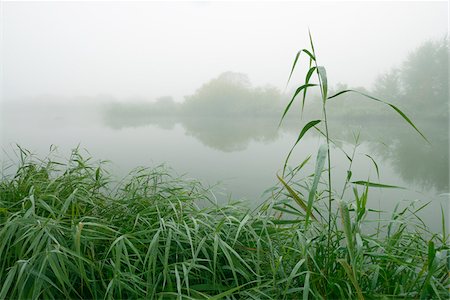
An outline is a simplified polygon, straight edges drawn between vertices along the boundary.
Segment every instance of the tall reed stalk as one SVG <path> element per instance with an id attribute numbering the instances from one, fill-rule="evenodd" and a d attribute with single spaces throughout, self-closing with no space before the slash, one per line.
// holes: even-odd
<path id="1" fill-rule="evenodd" d="M 327 220 L 327 247 L 326 254 L 328 267 L 332 265 L 330 262 L 332 249 L 331 250 L 332 228 L 333 219 L 332 206 L 333 197 L 332 186 L 332 163 L 330 147 L 332 140 L 329 133 L 329 124 L 327 116 L 327 103 L 329 100 L 349 92 L 356 93 L 370 100 L 379 102 L 388 106 L 400 115 L 424 140 L 428 142 L 426 138 L 410 119 L 399 108 L 388 102 L 360 92 L 351 89 L 340 91 L 328 98 L 328 81 L 325 67 L 319 65 L 311 33 L 312 32 L 308 31 L 310 44 L 310 49 L 302 49 L 296 55 L 289 75 L 288 84 L 295 69 L 301 54 L 303 53 L 307 55 L 309 59 L 309 69 L 305 76 L 304 83 L 297 88 L 292 98 L 285 108 L 280 121 L 280 125 L 288 112 L 291 108 L 294 101 L 301 92 L 303 96 L 301 104 L 303 114 L 304 107 L 308 88 L 319 87 L 322 103 L 322 120 L 313 120 L 308 122 L 301 131 L 296 141 L 285 159 L 283 170 L 283 176 L 284 176 L 288 161 L 294 149 L 307 131 L 312 128 L 316 129 L 325 136 L 326 142 L 327 174 L 328 175 L 327 182 L 328 209 Z M 305 225 L 307 228 L 309 219 L 313 209 L 317 186 L 313 184 L 309 192 L 306 214 Z M 319 150 L 316 165 L 314 182 L 318 182 L 322 172 L 320 165 L 320 159 L 323 159 L 323 151 Z M 364 184 L 368 186 L 388 187 L 390 186 L 377 183 L 363 181 L 359 181 L 359 184 Z M 345 190 L 350 179 L 348 175 L 340 198 L 344 196 Z M 317 75 L 317 83 L 310 83 L 313 74 Z M 324 132 L 320 130 L 317 126 L 322 121 L 324 125 Z M 345 154 L 350 160 L 350 169 L 352 164 L 354 153 L 351 158 Z M 329 274 L 331 268 L 327 268 L 325 274 Z M 286 186 L 284 179 L 282 183 Z"/>

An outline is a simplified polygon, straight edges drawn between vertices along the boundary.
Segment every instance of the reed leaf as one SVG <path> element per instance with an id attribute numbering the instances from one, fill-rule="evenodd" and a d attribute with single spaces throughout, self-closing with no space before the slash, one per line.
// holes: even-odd
<path id="1" fill-rule="evenodd" d="M 321 87 L 322 98 L 324 102 L 327 100 L 328 88 L 328 83 L 326 71 L 325 67 L 321 66 L 318 66 L 317 69 L 318 74 L 320 78 L 321 84 L 320 83 Z"/>
<path id="2" fill-rule="evenodd" d="M 317 68 L 314 66 L 312 66 L 308 71 L 307 75 L 306 75 L 304 84 L 309 84 L 311 77 L 314 73 Z M 302 115 L 303 115 L 304 107 L 306 99 L 307 89 L 306 87 L 303 91 L 302 103 L 301 110 Z"/>
<path id="3" fill-rule="evenodd" d="M 318 184 L 324 167 L 326 156 L 327 158 L 327 152 L 328 148 L 327 145 L 321 145 L 317 154 L 315 170 L 313 181 L 311 188 L 309 192 L 307 207 L 307 211 L 305 219 L 305 227 L 309 226 L 308 225 L 309 219 L 312 213 L 312 209 Z"/>
<path id="4" fill-rule="evenodd" d="M 309 56 L 309 57 L 311 60 L 315 60 L 315 58 L 313 54 L 307 49 L 303 49 L 299 51 L 298 51 L 296 55 L 291 69 L 287 83 L 288 85 L 294 70 L 302 52 Z"/>
<path id="5" fill-rule="evenodd" d="M 309 87 L 313 87 L 318 85 L 316 84 L 311 84 L 307 83 L 309 84 L 305 84 L 297 88 L 292 98 L 286 107 L 283 113 L 278 126 L 279 127 L 281 126 L 282 122 L 284 119 L 291 106 L 292 105 L 294 100 L 300 92 L 307 89 Z"/>
<path id="6" fill-rule="evenodd" d="M 354 278 L 354 273 L 351 266 L 345 260 L 341 259 L 338 260 L 338 261 L 343 267 L 346 273 L 353 285 L 357 293 L 357 299 L 360 300 L 364 300 L 364 296 L 363 296 L 361 288 L 358 283 L 355 277 Z"/>
<path id="7" fill-rule="evenodd" d="M 384 104 L 387 105 L 396 111 L 407 123 L 411 125 L 420 136 L 429 144 L 431 144 L 425 136 L 416 126 L 410 119 L 410 118 L 405 115 L 399 108 L 392 104 L 369 95 L 355 90 L 349 89 L 348 90 L 344 90 L 337 93 L 327 98 L 328 100 L 337 97 L 342 94 L 351 92 L 354 93 L 361 95 L 367 98 Z"/>
<path id="8" fill-rule="evenodd" d="M 353 181 L 352 183 L 357 185 L 361 185 L 365 186 L 381 188 L 391 188 L 400 189 L 404 189 L 406 188 L 398 186 L 385 184 L 380 183 L 376 183 L 368 181 Z"/>
<path id="9" fill-rule="evenodd" d="M 309 122 L 303 127 L 296 141 L 290 150 L 285 160 L 283 168 L 283 172 L 282 174 L 284 175 L 287 164 L 290 157 L 293 151 L 302 138 L 306 133 L 307 131 L 322 121 L 320 120 L 314 120 Z M 300 165 L 303 166 L 304 164 Z"/>
<path id="10" fill-rule="evenodd" d="M 292 188 L 277 174 L 277 177 L 289 193 L 290 195 L 296 202 L 305 212 L 307 215 L 308 213 L 308 207 L 307 205 Z M 317 221 L 317 219 L 316 218 L 312 212 L 310 212 L 311 217 L 315 220 Z"/>

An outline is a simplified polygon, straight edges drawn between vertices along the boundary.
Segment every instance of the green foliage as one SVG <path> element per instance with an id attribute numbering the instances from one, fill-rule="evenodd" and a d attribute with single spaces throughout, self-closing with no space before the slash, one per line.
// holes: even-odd
<path id="1" fill-rule="evenodd" d="M 359 273 L 364 267 L 369 265 L 378 271 L 376 277 L 371 279 L 372 283 L 378 279 L 378 272 L 385 269 L 379 267 L 378 263 L 364 261 L 370 254 L 365 251 L 370 242 L 380 245 L 380 235 L 385 234 L 380 230 L 381 220 L 379 220 L 376 233 L 369 238 L 363 234 L 362 229 L 363 222 L 367 215 L 367 203 L 369 187 L 382 188 L 400 188 L 392 185 L 360 180 L 349 182 L 352 176 L 352 168 L 356 146 L 351 157 L 341 148 L 349 161 L 346 180 L 341 195 L 332 190 L 332 160 L 329 149 L 331 145 L 336 145 L 329 131 L 329 121 L 327 115 L 328 103 L 333 99 L 342 95 L 355 94 L 372 101 L 385 105 L 399 115 L 404 122 L 415 130 L 425 141 L 429 143 L 425 136 L 410 118 L 397 106 L 391 103 L 372 96 L 364 92 L 346 88 L 329 94 L 328 88 L 329 86 L 325 68 L 317 63 L 318 59 L 315 52 L 312 37 L 309 33 L 311 47 L 309 63 L 309 70 L 306 75 L 304 83 L 300 84 L 284 111 L 281 120 L 283 120 L 298 95 L 303 91 L 302 114 L 305 103 L 307 89 L 316 87 L 320 89 L 322 119 L 310 121 L 302 129 L 297 140 L 287 155 L 283 170 L 283 175 L 292 152 L 299 144 L 301 138 L 309 128 L 314 128 L 325 137 L 325 143 L 319 148 L 314 174 L 310 175 L 314 181 L 299 185 L 305 190 L 296 192 L 292 186 L 296 185 L 293 170 L 289 181 L 293 182 L 290 186 L 287 179 L 278 177 L 284 188 L 289 192 L 289 196 L 297 202 L 302 209 L 306 211 L 304 219 L 305 232 L 308 228 L 308 220 L 314 207 L 317 212 L 326 211 L 326 214 L 319 213 L 322 217 L 318 225 L 325 234 L 317 234 L 313 239 L 323 237 L 327 244 L 321 254 L 325 263 L 321 271 L 328 281 L 333 276 L 336 270 L 333 263 L 338 262 L 344 270 L 353 287 L 352 297 L 364 300 L 364 293 L 369 297 L 374 297 L 376 293 L 372 290 L 368 291 L 364 287 L 365 273 Z M 427 298 L 431 289 L 428 283 L 433 269 L 432 265 L 435 254 L 434 234 L 428 243 L 428 274 L 425 278 L 421 289 L 417 289 L 413 294 L 401 296 Z M 354 194 L 355 216 L 352 220 L 348 203 L 341 198 L 348 198 L 345 192 L 350 182 L 353 185 Z M 402 236 L 409 224 L 403 222 L 398 226 L 398 230 L 393 236 L 394 240 L 386 245 L 400 246 L 396 238 Z M 323 190 L 318 193 L 318 184 L 321 177 L 325 158 L 329 164 L 326 172 L 328 176 L 325 181 Z M 339 243 L 344 236 L 347 254 L 337 253 L 336 248 Z M 447 255 L 448 246 L 444 231 L 439 242 Z M 306 51 L 304 49 L 296 55 L 289 77 L 290 79 L 299 59 L 299 54 Z M 443 278 L 443 287 L 448 287 L 448 265 L 443 266 L 447 273 Z M 328 282 L 322 284 L 325 293 L 336 288 Z M 335 199 L 339 200 L 338 208 L 340 215 L 339 217 L 333 209 L 333 203 Z M 399 285 L 391 296 L 399 296 L 398 291 L 404 292 L 404 285 Z M 427 230 L 425 230 L 416 236 L 412 235 L 411 239 L 423 239 Z M 309 196 L 306 209 L 301 196 L 307 192 Z M 359 196 L 357 185 L 365 186 L 363 194 Z M 388 224 L 387 237 L 391 237 L 392 224 Z M 365 155 L 371 159 L 379 176 L 378 166 L 371 156 Z M 342 230 L 338 229 L 337 221 L 340 217 L 342 224 Z M 415 249 L 424 253 L 425 243 L 419 248 Z M 309 83 L 315 74 L 317 83 Z M 433 296 L 441 297 L 435 288 Z M 427 205 L 423 206 L 412 212 L 413 215 Z M 325 198 L 327 200 L 325 204 L 318 201 Z M 350 298 L 349 295 L 340 294 L 344 298 Z M 444 297 L 449 297 L 450 295 L 447 291 Z M 359 134 L 356 138 L 356 144 L 358 144 Z M 405 214 L 407 208 L 400 213 Z M 281 211 L 288 212 L 284 207 Z M 323 127 L 318 127 L 320 121 Z M 344 285 L 338 287 L 344 289 Z M 395 259 L 405 259 L 399 257 Z"/>
<path id="2" fill-rule="evenodd" d="M 210 192 L 198 183 L 173 177 L 165 167 L 137 169 L 119 184 L 109 181 L 106 167 L 82 156 L 77 149 L 66 163 L 52 156 L 40 161 L 25 150 L 21 150 L 22 158 L 14 175 L 2 177 L 0 188 L 0 298 L 62 298 L 93 299 L 102 298 L 207 299 L 235 299 L 260 298 L 265 299 L 387 297 L 416 298 L 420 296 L 446 298 L 448 294 L 448 247 L 441 236 L 430 234 L 420 227 L 411 227 L 416 218 L 414 206 L 395 212 L 376 234 L 363 231 L 364 219 L 368 211 L 362 203 L 356 212 L 350 204 L 343 204 L 344 232 L 336 222 L 331 233 L 331 258 L 327 259 L 327 226 L 323 221 L 324 212 L 316 202 L 314 221 L 305 228 L 306 204 L 299 210 L 295 195 L 307 193 L 313 178 L 295 184 L 286 195 L 283 184 L 272 189 L 273 196 L 258 210 L 250 212 L 237 202 L 220 207 L 210 200 Z"/>

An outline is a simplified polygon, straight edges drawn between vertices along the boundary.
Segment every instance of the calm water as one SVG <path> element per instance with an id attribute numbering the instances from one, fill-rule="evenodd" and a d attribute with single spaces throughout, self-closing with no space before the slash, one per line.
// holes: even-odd
<path id="1" fill-rule="evenodd" d="M 277 131 L 277 119 L 184 118 L 155 118 L 149 121 L 133 122 L 126 120 L 106 118 L 98 108 L 88 109 L 61 106 L 53 109 L 25 109 L 18 104 L 17 108 L 3 106 L 1 128 L 2 161 L 15 160 L 14 151 L 16 143 L 42 156 L 48 153 L 50 144 L 57 145 L 59 154 L 66 157 L 70 150 L 78 145 L 88 150 L 95 159 L 110 160 L 112 173 L 119 177 L 125 176 L 130 170 L 138 166 L 155 166 L 165 163 L 177 173 L 188 178 L 195 178 L 210 186 L 217 185 L 214 190 L 219 201 L 230 199 L 246 199 L 252 207 L 263 201 L 262 192 L 276 183 L 276 173 L 281 170 L 285 156 L 295 140 L 298 131 L 304 123 L 292 121 Z M 368 205 L 372 208 L 390 211 L 399 200 L 404 206 L 409 200 L 432 201 L 422 214 L 434 231 L 440 230 L 440 204 L 448 214 L 448 126 L 447 122 L 424 121 L 418 123 L 431 142 L 431 146 L 426 144 L 405 124 L 390 120 L 378 121 L 331 121 L 331 132 L 346 151 L 350 154 L 354 145 L 353 133 L 361 131 L 360 144 L 357 148 L 353 168 L 353 179 L 378 181 L 374 164 L 365 154 L 371 155 L 378 164 L 380 175 L 379 182 L 393 185 L 404 186 L 407 190 L 373 189 Z M 311 153 L 312 159 L 300 177 L 312 174 L 317 149 L 324 140 L 311 131 L 299 145 L 292 156 L 291 164 L 299 163 Z M 333 183 L 338 192 L 342 189 L 348 161 L 340 151 L 334 148 L 332 152 L 332 162 L 334 174 Z"/>

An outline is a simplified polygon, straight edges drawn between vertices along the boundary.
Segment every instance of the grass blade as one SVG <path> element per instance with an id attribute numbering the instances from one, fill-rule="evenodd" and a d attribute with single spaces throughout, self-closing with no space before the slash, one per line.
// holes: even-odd
<path id="1" fill-rule="evenodd" d="M 379 169 L 377 164 L 376 162 L 370 155 L 366 154 L 364 155 L 367 156 L 373 163 L 375 167 L 377 175 L 378 181 L 380 178 Z"/>
<path id="2" fill-rule="evenodd" d="M 421 137 L 429 144 L 431 144 L 421 131 L 420 131 L 410 119 L 410 118 L 405 115 L 399 108 L 388 102 L 379 99 L 361 92 L 355 90 L 349 89 L 348 90 L 344 90 L 339 92 L 334 95 L 327 98 L 327 99 L 331 99 L 343 94 L 346 93 L 352 92 L 358 94 L 375 101 L 385 104 L 389 106 L 397 112 L 406 122 L 410 124 Z"/>
<path id="3" fill-rule="evenodd" d="M 307 213 L 308 213 L 308 208 L 306 204 L 305 203 L 291 187 L 277 174 L 277 177 L 279 180 L 288 191 L 291 196 L 303 210 Z M 315 216 L 314 216 L 311 211 L 311 217 L 315 220 L 317 220 Z"/>
<path id="4" fill-rule="evenodd" d="M 320 77 L 321 82 L 322 94 L 323 101 L 326 101 L 327 97 L 328 90 L 328 86 L 326 70 L 323 66 L 318 66 L 317 69 L 318 73 Z"/>
<path id="5" fill-rule="evenodd" d="M 364 300 L 364 299 L 361 288 L 358 283 L 354 276 L 353 271 L 351 267 L 345 260 L 341 259 L 338 260 L 338 261 L 343 267 L 348 276 L 352 283 L 355 288 L 357 295 L 358 300 Z"/>
<path id="6" fill-rule="evenodd" d="M 317 86 L 317 84 L 311 84 L 307 83 L 309 84 L 305 84 L 297 88 L 296 93 L 295 91 L 294 95 L 286 107 L 283 113 L 278 126 L 280 127 L 285 116 L 289 110 L 293 102 L 296 97 L 301 91 L 306 89 L 309 87 Z"/>
<path id="7" fill-rule="evenodd" d="M 320 146 L 317 157 L 316 162 L 315 173 L 312 186 L 310 190 L 308 198 L 307 211 L 305 219 L 305 227 L 309 226 L 308 225 L 309 218 L 312 213 L 312 208 L 315 195 L 317 188 L 323 169 L 327 155 L 328 146 L 325 144 L 321 146 Z"/>
<path id="8" fill-rule="evenodd" d="M 289 159 L 294 149 L 299 142 L 306 133 L 307 131 L 322 121 L 320 120 L 314 120 L 309 122 L 303 127 L 296 141 L 293 146 L 290 150 L 285 160 L 285 162 L 283 168 L 283 172 L 282 174 L 284 175 L 287 165 Z"/>
<path id="9" fill-rule="evenodd" d="M 307 300 L 309 299 L 310 283 L 310 272 L 307 272 L 303 289 L 303 300 Z"/>
<path id="10" fill-rule="evenodd" d="M 297 63 L 301 53 L 303 52 L 309 56 L 311 60 L 315 60 L 315 58 L 313 54 L 308 50 L 307 49 L 303 49 L 299 51 L 298 51 L 295 57 L 293 65 L 291 69 L 291 70 L 287 83 L 288 84 L 294 71 L 295 67 Z"/>
<path id="11" fill-rule="evenodd" d="M 316 69 L 316 67 L 314 66 L 310 68 L 305 78 L 305 82 L 303 83 L 308 84 L 309 82 L 311 77 Z M 302 105 L 301 114 L 303 115 L 304 108 L 306 97 L 307 89 L 306 87 L 303 91 Z"/>
<path id="12" fill-rule="evenodd" d="M 350 257 L 350 260 L 353 264 L 354 260 L 354 256 L 355 258 L 354 251 L 355 247 L 354 246 L 354 241 L 352 231 L 352 226 L 349 212 L 347 204 L 345 201 L 341 200 L 340 202 L 339 200 L 339 208 L 341 215 L 344 232 L 347 245 L 348 252 Z"/>
<path id="13" fill-rule="evenodd" d="M 380 183 L 376 183 L 368 181 L 354 181 L 351 183 L 358 185 L 368 186 L 371 187 L 385 188 L 389 188 L 406 189 L 403 187 L 397 186 L 384 184 Z"/>

